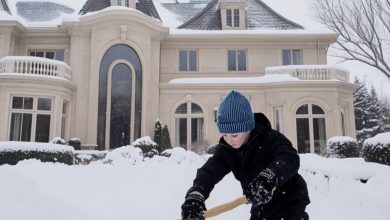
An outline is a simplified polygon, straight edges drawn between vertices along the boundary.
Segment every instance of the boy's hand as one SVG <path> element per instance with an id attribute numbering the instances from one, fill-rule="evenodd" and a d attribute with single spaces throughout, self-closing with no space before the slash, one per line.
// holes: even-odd
<path id="1" fill-rule="evenodd" d="M 248 200 L 254 207 L 267 203 L 272 199 L 273 191 L 276 185 L 276 177 L 274 173 L 270 170 L 268 169 L 264 169 L 251 181 L 245 191 L 245 194 Z"/>
<path id="2" fill-rule="evenodd" d="M 203 214 L 206 209 L 205 204 L 205 200 L 204 196 L 200 193 L 196 191 L 195 191 L 193 192 L 192 192 L 186 196 L 184 204 L 181 206 L 182 210 L 182 220 L 204 220 Z"/>

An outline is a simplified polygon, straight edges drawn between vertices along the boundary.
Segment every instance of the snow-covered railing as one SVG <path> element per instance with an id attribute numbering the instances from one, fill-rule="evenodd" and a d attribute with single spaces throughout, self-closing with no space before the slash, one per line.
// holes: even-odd
<path id="1" fill-rule="evenodd" d="M 27 56 L 7 56 L 0 59 L 0 73 L 6 73 L 27 74 L 47 76 L 50 76 L 62 78 L 69 80 L 71 80 L 71 70 L 69 66 L 64 62 L 50 59 L 37 57 Z"/>
<path id="2" fill-rule="evenodd" d="M 338 80 L 346 82 L 349 82 L 349 73 L 348 71 L 338 67 L 327 65 L 290 65 L 286 66 L 282 66 L 268 67 L 264 70 L 267 75 L 272 74 L 288 74 L 299 79 L 304 80 Z"/>

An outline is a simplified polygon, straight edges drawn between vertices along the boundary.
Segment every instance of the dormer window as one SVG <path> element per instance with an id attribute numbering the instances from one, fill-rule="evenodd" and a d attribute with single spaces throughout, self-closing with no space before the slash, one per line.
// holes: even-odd
<path id="1" fill-rule="evenodd" d="M 227 9 L 226 12 L 226 23 L 228 27 L 239 27 L 240 23 L 239 9 Z"/>
<path id="2" fill-rule="evenodd" d="M 221 20 L 222 29 L 225 30 L 242 30 L 246 29 L 246 0 L 219 0 L 219 4 Z"/>
<path id="3" fill-rule="evenodd" d="M 129 7 L 129 0 L 117 0 L 117 5 L 120 6 Z"/>

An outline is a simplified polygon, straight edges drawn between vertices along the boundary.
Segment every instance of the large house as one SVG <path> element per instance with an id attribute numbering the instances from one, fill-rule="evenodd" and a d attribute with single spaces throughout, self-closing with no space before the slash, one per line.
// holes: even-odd
<path id="1" fill-rule="evenodd" d="M 327 49 L 338 37 L 336 33 L 311 31 L 279 14 L 260 0 L 209 0 L 161 2 L 149 0 L 44 0 L 40 1 L 0 0 L 0 141 L 26 141 L 47 142 L 58 136 L 67 140 L 78 136 L 83 146 L 99 149 L 110 149 L 125 145 L 143 136 L 153 136 L 155 123 L 158 119 L 169 128 L 172 145 L 194 150 L 217 142 L 220 135 L 216 127 L 215 116 L 219 104 L 228 91 L 233 89 L 243 92 L 250 100 L 254 111 L 264 112 L 269 118 L 273 127 L 286 135 L 300 152 L 324 153 L 327 139 L 333 136 L 355 136 L 354 110 L 352 93 L 356 87 L 349 82 L 349 73 L 341 68 L 327 65 Z"/>

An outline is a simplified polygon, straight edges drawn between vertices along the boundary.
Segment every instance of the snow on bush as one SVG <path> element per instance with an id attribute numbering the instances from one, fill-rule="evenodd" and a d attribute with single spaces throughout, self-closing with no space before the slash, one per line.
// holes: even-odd
<path id="1" fill-rule="evenodd" d="M 326 148 L 326 156 L 332 158 L 342 158 L 359 157 L 360 151 L 357 143 L 356 140 L 351 137 L 345 136 L 336 136 L 329 139 Z"/>
<path id="2" fill-rule="evenodd" d="M 131 145 L 135 147 L 137 147 L 141 149 L 144 156 L 149 157 L 153 157 L 154 155 L 158 155 L 159 153 L 157 149 L 158 145 L 154 142 L 153 142 L 149 136 L 145 136 L 134 141 Z"/>
<path id="3" fill-rule="evenodd" d="M 142 150 L 131 145 L 127 145 L 129 146 L 125 146 L 117 148 L 108 153 L 105 158 L 102 162 L 105 164 L 133 164 L 133 165 L 139 162 L 142 162 L 144 157 L 143 156 Z"/>
<path id="4" fill-rule="evenodd" d="M 383 164 L 390 165 L 390 132 L 385 132 L 387 133 L 381 133 L 371 138 L 369 138 L 365 140 L 363 145 L 362 154 L 364 158 L 367 162 L 375 162 Z"/>
<path id="5" fill-rule="evenodd" d="M 27 142 L 19 142 L 11 141 L 9 142 L 0 142 L 0 164 L 16 164 L 20 161 L 28 159 L 37 159 L 43 162 L 59 162 L 67 164 L 73 164 L 74 160 L 73 155 L 74 151 L 73 147 L 64 145 L 47 143 Z"/>

